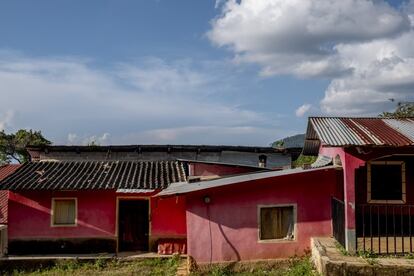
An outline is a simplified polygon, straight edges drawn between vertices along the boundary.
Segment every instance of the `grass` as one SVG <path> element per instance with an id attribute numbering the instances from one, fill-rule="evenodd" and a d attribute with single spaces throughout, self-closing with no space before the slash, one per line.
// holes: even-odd
<path id="1" fill-rule="evenodd" d="M 180 256 L 166 259 L 144 259 L 129 261 L 121 261 L 114 259 L 98 259 L 93 262 L 82 262 L 75 260 L 65 260 L 56 262 L 53 266 L 48 267 L 26 268 L 27 269 L 18 268 L 0 271 L 0 275 L 26 276 L 36 276 L 79 275 L 98 275 L 102 276 L 111 275 L 160 275 L 166 276 L 171 275 L 175 275 L 180 261 Z"/>
<path id="2" fill-rule="evenodd" d="M 310 156 L 302 155 L 302 154 L 296 159 L 298 160 L 293 161 L 292 166 L 295 168 L 300 167 L 307 164 L 311 164 L 315 162 L 317 158 L 316 156 Z"/>
<path id="3" fill-rule="evenodd" d="M 342 255 L 346 256 L 350 256 L 351 255 L 339 242 L 335 241 L 335 246 L 338 250 L 339 251 L 340 251 Z"/>
<path id="4" fill-rule="evenodd" d="M 359 250 L 356 255 L 364 259 L 367 263 L 371 265 L 375 265 L 378 264 L 378 254 L 372 251 L 367 251 Z"/>
<path id="5" fill-rule="evenodd" d="M 222 276 L 237 275 L 242 276 L 255 275 L 260 276 L 264 275 L 287 276 L 309 276 L 318 275 L 313 266 L 311 262 L 309 257 L 299 258 L 295 257 L 286 262 L 265 262 L 251 263 L 244 265 L 233 263 L 225 265 L 212 265 L 202 268 L 197 271 L 192 273 L 193 276 Z"/>
<path id="6" fill-rule="evenodd" d="M 166 259 L 142 259 L 130 261 L 122 261 L 114 259 L 98 259 L 95 261 L 83 262 L 75 260 L 66 260 L 58 261 L 53 265 L 45 267 L 37 266 L 37 267 L 12 269 L 0 271 L 0 275 L 31 276 L 48 276 L 73 275 L 77 276 L 84 275 L 98 275 L 102 276 L 117 275 L 166 275 L 176 275 L 177 268 L 180 262 L 180 256 Z M 223 265 L 212 265 L 204 268 L 192 273 L 193 276 L 221 276 L 234 275 L 245 276 L 249 275 L 302 276 L 309 276 L 318 275 L 314 269 L 309 257 L 300 258 L 296 257 L 283 262 L 272 262 L 234 263 Z"/>

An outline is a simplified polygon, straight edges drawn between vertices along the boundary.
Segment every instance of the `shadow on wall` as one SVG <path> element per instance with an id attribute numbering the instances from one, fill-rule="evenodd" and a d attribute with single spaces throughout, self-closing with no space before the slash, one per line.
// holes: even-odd
<path id="1" fill-rule="evenodd" d="M 303 174 L 276 177 L 277 179 L 272 178 L 246 182 L 235 185 L 231 185 L 215 189 L 208 204 L 210 211 L 206 213 L 206 204 L 204 200 L 207 195 L 200 193 L 188 198 L 187 211 L 192 214 L 204 220 L 209 220 L 215 224 L 224 226 L 231 229 L 257 229 L 258 225 L 258 205 L 264 205 L 287 204 L 297 204 L 298 211 L 297 223 L 318 222 L 324 222 L 330 219 L 331 214 L 330 210 L 331 202 L 331 197 L 337 193 L 337 181 L 343 179 L 341 170 L 321 171 L 323 170 Z"/>
<path id="2" fill-rule="evenodd" d="M 104 219 L 97 219 L 91 221 L 91 214 L 97 217 L 105 218 L 106 213 L 100 208 L 106 206 L 103 200 L 98 202 L 92 209 L 90 205 L 78 205 L 77 227 L 51 227 L 51 201 L 54 196 L 51 192 L 31 193 L 27 195 L 13 193 L 9 200 L 9 238 L 16 238 L 38 237 L 49 238 L 74 237 L 113 237 L 115 232 L 113 223 L 108 226 L 108 223 L 103 223 Z M 83 196 L 82 198 L 83 202 L 89 196 Z M 65 196 L 73 197 L 77 195 L 69 194 Z"/>
<path id="3" fill-rule="evenodd" d="M 230 241 L 224 232 L 222 228 L 222 225 L 220 224 L 218 224 L 218 227 L 222 236 L 227 243 L 229 245 L 236 256 L 236 261 L 241 261 L 241 258 L 239 253 L 235 247 Z M 233 260 L 233 258 L 230 259 Z"/>
<path id="4" fill-rule="evenodd" d="M 239 261 L 241 260 L 240 254 L 235 247 L 228 238 L 223 230 L 222 225 L 221 223 L 217 223 L 218 228 L 221 234 L 223 239 L 225 240 L 226 244 L 221 244 L 222 248 L 221 252 L 228 252 L 227 250 L 223 250 L 223 247 L 227 244 L 231 249 L 231 251 L 233 251 L 236 258 L 235 260 L 232 256 L 226 256 L 224 260 Z M 210 246 L 210 251 L 209 262 L 212 263 L 213 257 L 213 239 L 211 225 L 212 220 L 211 219 L 210 207 L 209 202 L 205 202 L 206 204 L 206 213 L 208 221 Z M 204 197 L 204 202 L 205 200 L 210 197 Z"/>

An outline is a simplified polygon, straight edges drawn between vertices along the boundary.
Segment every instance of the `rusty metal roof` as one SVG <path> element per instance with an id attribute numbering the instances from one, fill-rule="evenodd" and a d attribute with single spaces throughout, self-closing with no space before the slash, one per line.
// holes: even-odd
<path id="1" fill-rule="evenodd" d="M 414 145 L 414 118 L 362 118 L 340 117 L 309 117 L 305 144 L 303 153 L 308 154 L 317 155 L 320 145 L 325 146 L 392 146 L 397 147 Z"/>
<path id="2" fill-rule="evenodd" d="M 163 189 L 173 182 L 186 181 L 186 171 L 184 167 L 184 163 L 177 161 L 43 161 L 41 162 L 30 162 L 23 165 L 13 174 L 0 181 L 0 189 L 7 190 L 75 190 L 98 189 Z"/>
<path id="3" fill-rule="evenodd" d="M 7 164 L 5 165 L 1 165 L 0 168 L 0 181 L 4 179 L 11 174 L 17 170 L 21 165 L 19 164 Z"/>

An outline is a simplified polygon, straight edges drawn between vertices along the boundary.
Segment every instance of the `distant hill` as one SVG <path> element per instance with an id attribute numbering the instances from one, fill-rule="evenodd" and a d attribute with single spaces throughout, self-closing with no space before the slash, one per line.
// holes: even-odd
<path id="1" fill-rule="evenodd" d="M 292 148 L 303 148 L 305 139 L 305 134 L 298 134 L 296 135 L 290 136 L 279 140 L 272 143 L 271 146 L 276 148 L 277 147 L 283 147 L 287 149 Z"/>

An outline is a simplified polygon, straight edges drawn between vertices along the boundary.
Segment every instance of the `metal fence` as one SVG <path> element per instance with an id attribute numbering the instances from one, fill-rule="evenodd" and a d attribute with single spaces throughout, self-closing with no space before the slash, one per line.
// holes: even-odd
<path id="1" fill-rule="evenodd" d="M 336 198 L 332 197 L 331 201 L 332 209 L 331 207 L 332 212 L 332 216 L 333 232 L 334 237 L 341 245 L 345 247 L 345 206 L 344 202 Z"/>
<path id="2" fill-rule="evenodd" d="M 358 204 L 356 207 L 357 250 L 360 250 L 372 252 L 379 254 L 400 254 L 413 253 L 413 238 L 412 223 L 414 223 L 414 205 L 384 204 Z"/>

